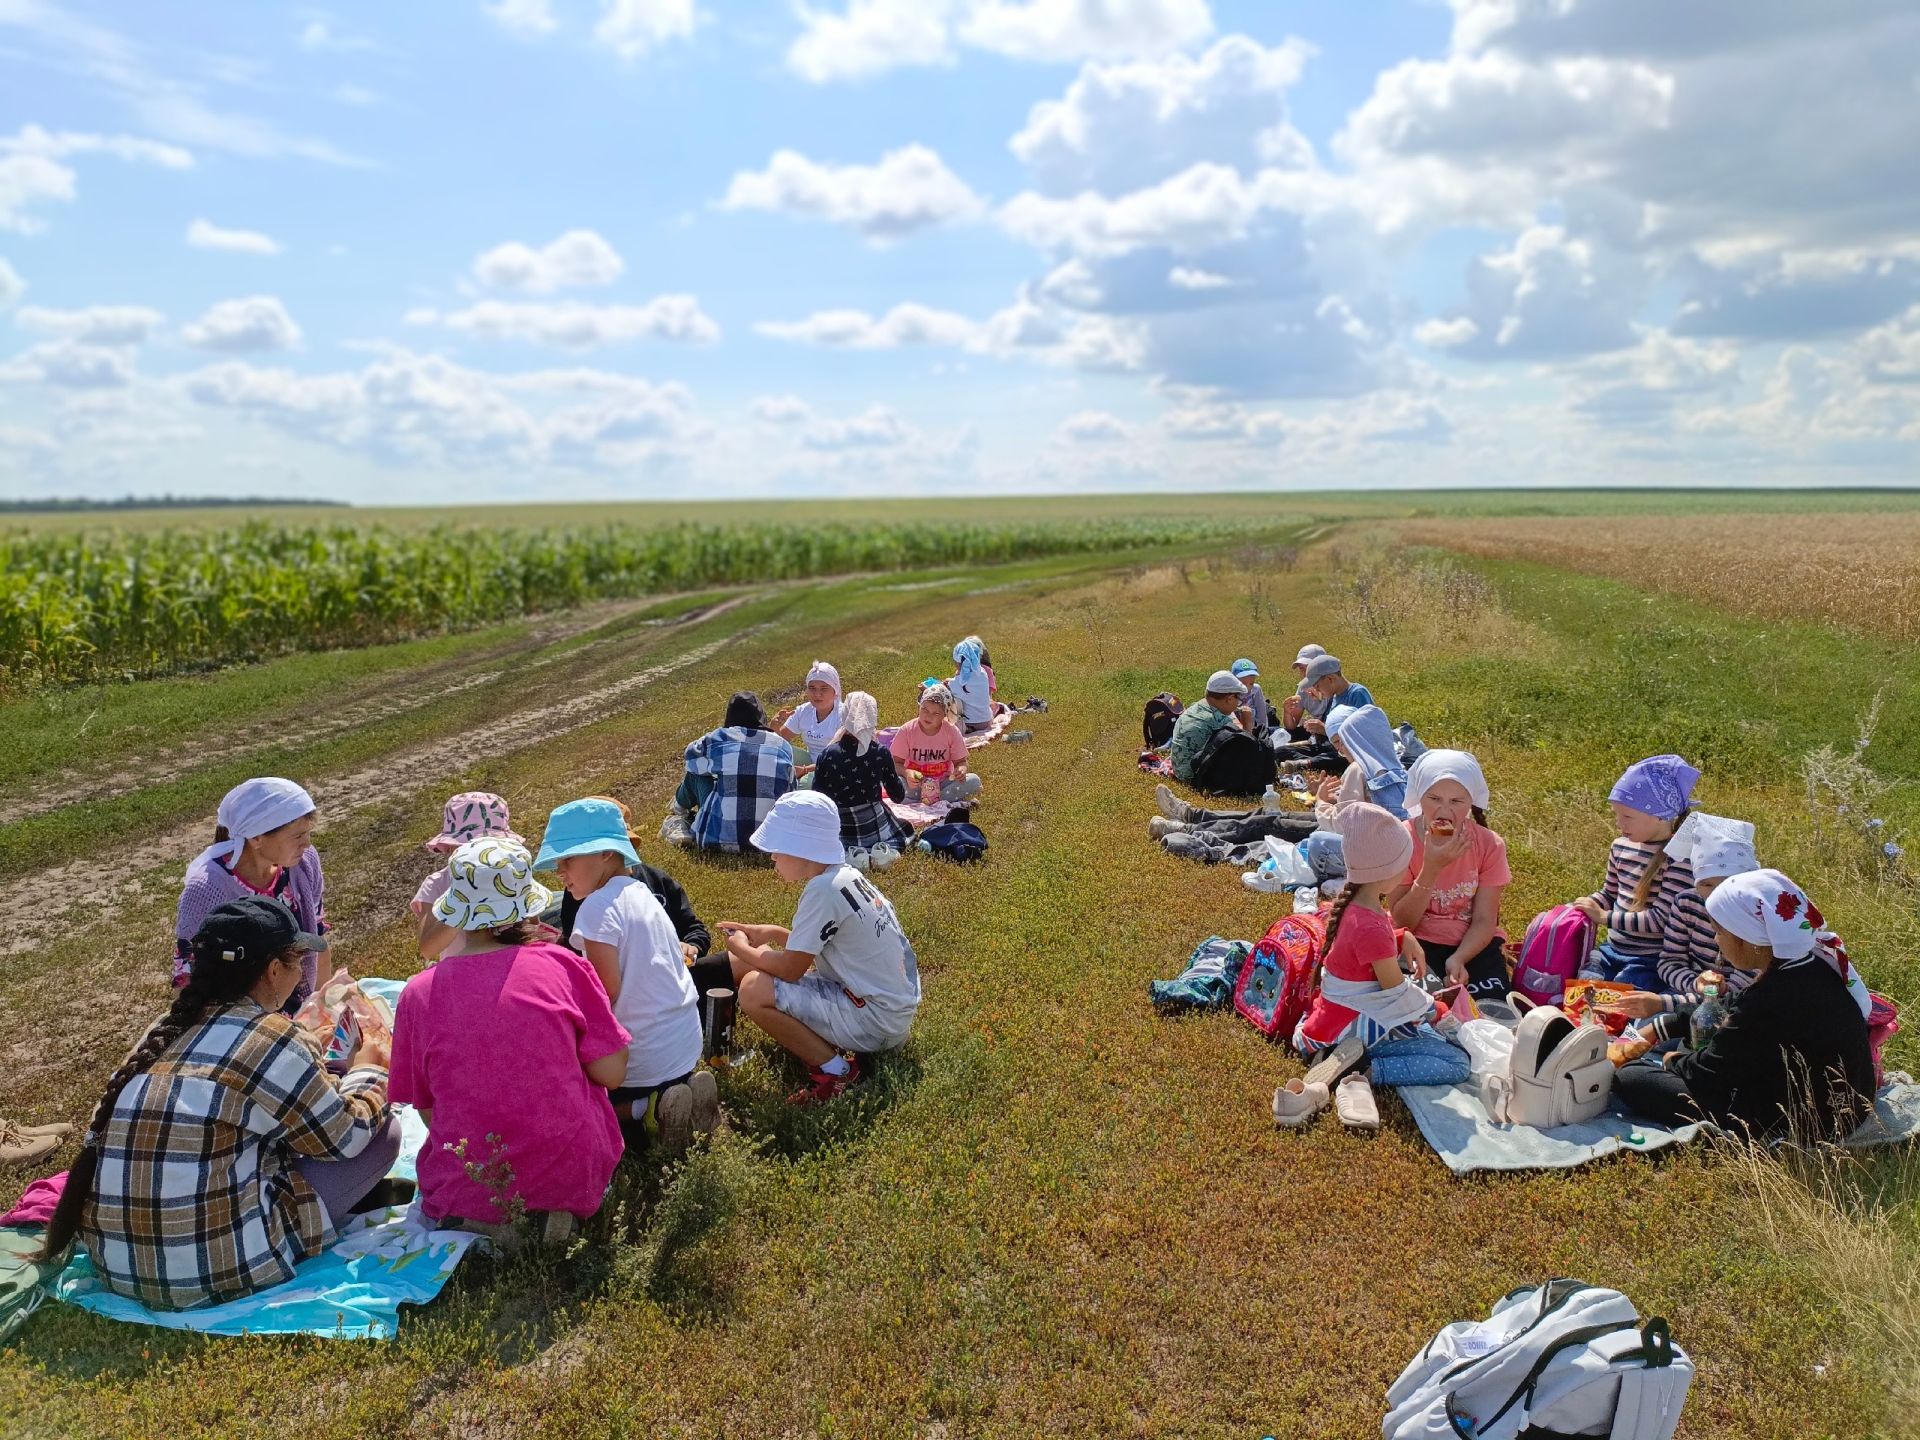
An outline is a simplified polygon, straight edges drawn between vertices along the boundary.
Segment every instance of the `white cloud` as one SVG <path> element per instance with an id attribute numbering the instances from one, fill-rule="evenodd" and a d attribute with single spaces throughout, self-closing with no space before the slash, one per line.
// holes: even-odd
<path id="1" fill-rule="evenodd" d="M 801 433 L 799 443 L 807 449 L 817 451 L 834 451 L 896 448 L 912 442 L 917 433 L 885 405 L 874 405 L 862 414 L 842 419 L 817 419 Z"/>
<path id="2" fill-rule="evenodd" d="M 790 149 L 775 152 L 764 171 L 736 173 L 721 204 L 729 210 L 751 209 L 781 212 L 846 225 L 877 242 L 894 240 L 928 227 L 976 217 L 985 203 L 927 147 L 915 144 L 885 153 L 876 165 L 836 165 L 818 163 Z"/>
<path id="3" fill-rule="evenodd" d="M 1232 288 L 1238 283 L 1231 277 L 1197 267 L 1176 265 L 1167 274 L 1168 283 L 1177 289 L 1195 292 L 1204 292 Z"/>
<path id="4" fill-rule="evenodd" d="M 486 339 L 520 341 L 569 349 L 582 349 L 646 339 L 709 344 L 721 338 L 718 326 L 691 295 L 661 295 L 642 305 L 592 305 L 575 302 L 525 302 L 483 301 L 459 311 L 413 310 L 404 317 L 412 325 L 437 325 Z"/>
<path id="5" fill-rule="evenodd" d="M 1690 276 L 1688 294 L 1677 310 L 1672 328 L 1679 335 L 1802 338 L 1841 332 L 1854 332 L 1896 316 L 1920 299 L 1920 259 L 1907 256 L 1778 251 L 1722 265 L 1682 263 L 1682 271 Z"/>
<path id="6" fill-rule="evenodd" d="M 53 436 L 45 432 L 11 424 L 0 423 L 0 460 L 18 459 L 26 452 L 36 452 L 43 455 L 53 454 L 60 448 Z"/>
<path id="7" fill-rule="evenodd" d="M 473 277 L 488 288 L 543 294 L 570 287 L 602 286 L 615 282 L 626 268 L 617 250 L 595 231 L 575 228 L 537 249 L 520 242 L 508 242 L 480 254 L 472 264 Z"/>
<path id="8" fill-rule="evenodd" d="M 25 281 L 7 260 L 0 258 L 0 309 L 10 305 L 26 290 L 27 285 Z"/>
<path id="9" fill-rule="evenodd" d="M 1060 440 L 1082 445 L 1094 445 L 1116 443 L 1132 439 L 1133 428 L 1114 415 L 1101 411 L 1082 411 L 1066 418 L 1058 428 L 1057 435 Z"/>
<path id="10" fill-rule="evenodd" d="M 1446 320 L 1432 319 L 1422 322 L 1415 328 L 1414 337 L 1420 344 L 1436 349 L 1449 349 L 1467 345 L 1479 335 L 1478 327 L 1472 319 L 1463 316 Z"/>
<path id="11" fill-rule="evenodd" d="M 1164 248 L 1183 253 L 1200 251 L 1247 239 L 1263 213 L 1287 207 L 1295 196 L 1288 178 L 1281 172 L 1263 172 L 1249 180 L 1228 166 L 1204 162 L 1148 187 L 1112 199 L 1091 190 L 1061 200 L 1026 191 L 1001 207 L 997 218 L 1002 228 L 1015 237 L 1044 250 L 1068 252 L 1095 258 L 1112 257 L 1147 248 Z"/>
<path id="12" fill-rule="evenodd" d="M 672 40 L 689 38 L 694 34 L 698 18 L 693 0 L 602 0 L 602 14 L 593 31 L 595 41 L 626 61 L 636 60 Z"/>
<path id="13" fill-rule="evenodd" d="M 91 390 L 121 388 L 131 384 L 134 377 L 133 362 L 129 350 L 84 344 L 63 340 L 33 346 L 0 365 L 0 380 L 32 382 L 74 390 Z"/>
<path id="14" fill-rule="evenodd" d="M 280 300 L 271 296 L 252 296 L 215 303 L 200 319 L 185 326 L 180 333 L 188 343 L 199 348 L 232 353 L 290 350 L 299 346 L 303 335 Z"/>
<path id="15" fill-rule="evenodd" d="M 1207 0 L 846 0 L 842 9 L 825 9 L 800 1 L 795 7 L 803 28 L 787 50 L 787 67 L 802 78 L 816 84 L 863 79 L 897 68 L 952 65 L 958 45 L 1022 60 L 1057 63 L 1156 55 L 1197 43 L 1213 32 L 1213 20 Z"/>
<path id="16" fill-rule="evenodd" d="M 1920 305 L 1916 305 L 1894 320 L 1873 329 L 1863 336 L 1859 346 L 1863 370 L 1868 379 L 1876 383 L 1909 384 L 1920 383 Z"/>
<path id="17" fill-rule="evenodd" d="M 492 0 L 481 7 L 490 19 L 510 34 L 529 39 L 542 37 L 556 30 L 559 23 L 553 12 L 552 0 Z"/>
<path id="18" fill-rule="evenodd" d="M 1303 166 L 1311 163 L 1312 147 L 1290 123 L 1285 94 L 1299 79 L 1312 49 L 1294 38 L 1270 48 L 1242 35 L 1229 35 L 1199 55 L 1174 54 L 1159 60 L 1087 65 L 1059 99 L 1037 103 L 1010 145 L 1043 192 L 1059 196 L 1091 188 L 1108 194 L 1144 187 L 1203 161 L 1251 172 L 1266 165 Z"/>
<path id="19" fill-rule="evenodd" d="M 358 108 L 366 108 L 382 103 L 382 97 L 376 92 L 360 85 L 349 83 L 342 83 L 335 86 L 329 93 L 329 97 L 338 104 Z"/>
<path id="20" fill-rule="evenodd" d="M 186 244 L 193 248 L 263 256 L 273 256 L 281 253 L 281 245 L 270 236 L 258 231 L 222 228 L 203 218 L 197 218 L 188 225 L 185 236 Z"/>
<path id="21" fill-rule="evenodd" d="M 754 418 L 764 424 L 780 427 L 802 424 L 811 419 L 813 415 L 812 409 L 806 402 L 795 396 L 787 395 L 758 396 L 752 403 L 751 410 Z"/>
<path id="22" fill-rule="evenodd" d="M 1636 343 L 1633 319 L 1649 295 L 1652 279 L 1644 257 L 1616 250 L 1599 239 L 1573 236 L 1565 227 L 1535 224 L 1520 233 L 1509 248 L 1480 256 L 1469 265 L 1466 280 L 1468 295 L 1467 314 L 1432 323 L 1451 327 L 1453 353 L 1470 358 L 1492 360 L 1572 356 L 1625 348 Z"/>
<path id="23" fill-rule="evenodd" d="M 820 311 L 799 322 L 763 322 L 754 328 L 770 338 L 833 348 L 882 350 L 914 345 L 964 346 L 975 340 L 980 327 L 963 315 L 908 302 L 896 306 L 878 318 L 858 309 Z"/>
<path id="24" fill-rule="evenodd" d="M 1740 377 L 1738 349 L 1723 342 L 1703 343 L 1656 332 L 1646 335 L 1635 349 L 1620 355 L 1586 363 L 1573 371 L 1573 411 L 1607 427 L 1638 429 L 1664 427 L 1680 401 L 1729 393 Z"/>
<path id="25" fill-rule="evenodd" d="M 157 311 L 144 307 L 103 305 L 74 310 L 57 310 L 31 306 L 22 308 L 14 318 L 22 329 L 87 345 L 124 346 L 144 344 L 164 323 L 165 317 Z"/>
<path id="26" fill-rule="evenodd" d="M 0 229 L 32 234 L 46 228 L 33 210 L 48 203 L 70 203 L 77 197 L 77 173 L 67 161 L 81 155 L 105 154 L 132 163 L 153 164 L 173 171 L 192 167 L 194 157 L 184 149 L 136 137 L 69 132 L 50 132 L 36 125 L 26 125 L 11 136 L 0 136 Z"/>
<path id="27" fill-rule="evenodd" d="M 296 35 L 296 44 L 303 50 L 313 53 L 356 53 L 377 51 L 380 47 L 368 37 L 336 31 L 329 19 L 317 17 L 309 21 Z"/>

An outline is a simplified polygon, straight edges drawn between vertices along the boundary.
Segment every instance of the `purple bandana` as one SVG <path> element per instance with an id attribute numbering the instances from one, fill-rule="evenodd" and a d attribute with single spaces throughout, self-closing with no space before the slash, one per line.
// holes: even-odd
<path id="1" fill-rule="evenodd" d="M 1701 773 L 1677 755 L 1667 754 L 1647 758 L 1628 767 L 1611 790 L 1609 799 L 1666 821 L 1677 821 L 1687 808 L 1691 792 Z"/>

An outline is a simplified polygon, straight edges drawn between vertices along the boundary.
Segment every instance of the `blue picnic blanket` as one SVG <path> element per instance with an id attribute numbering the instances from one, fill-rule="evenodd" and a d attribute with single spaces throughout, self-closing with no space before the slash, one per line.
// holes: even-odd
<path id="1" fill-rule="evenodd" d="M 399 1306 L 426 1304 L 438 1295 L 478 1235 L 469 1232 L 432 1229 L 416 1204 L 357 1216 L 347 1231 L 322 1253 L 301 1263 L 289 1281 L 239 1300 L 188 1311 L 156 1311 L 105 1288 L 82 1247 L 52 1287 L 55 1298 L 111 1319 L 218 1335 L 311 1334 L 334 1338 L 391 1339 L 397 1331 Z M 392 1175 L 412 1179 L 417 1154 L 428 1136 L 425 1124 L 411 1107 L 395 1105 L 392 1111 L 402 1133 L 402 1147 Z M 362 989 L 396 1004 L 402 981 L 364 978 Z"/>

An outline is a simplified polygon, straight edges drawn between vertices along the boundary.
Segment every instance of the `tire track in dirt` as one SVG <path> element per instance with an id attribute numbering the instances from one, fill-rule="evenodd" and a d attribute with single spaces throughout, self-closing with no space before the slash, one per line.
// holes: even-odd
<path id="1" fill-rule="evenodd" d="M 658 596 L 597 608 L 594 615 L 578 615 L 535 630 L 515 642 L 417 670 L 396 685 L 387 677 L 344 695 L 344 703 L 323 716 L 297 722 L 298 740 L 310 743 L 380 723 L 500 679 L 507 671 L 498 663 L 533 654 L 520 667 L 523 671 L 571 659 L 621 638 L 607 635 L 557 655 L 545 653 L 552 645 L 604 627 L 638 610 L 661 603 Z M 64 771 L 37 790 L 0 802 L 0 825 L 15 823 L 73 805 L 110 799 L 242 756 L 287 739 L 288 719 L 277 717 L 238 728 L 213 750 L 198 741 L 180 743 L 146 756 L 132 756 L 112 773 L 91 776 L 75 770 Z M 726 612 L 753 597 L 742 595 L 651 624 L 670 630 L 684 628 Z M 449 676 L 458 677 L 438 686 L 431 683 Z"/>
<path id="2" fill-rule="evenodd" d="M 468 731 L 394 754 L 349 773 L 316 781 L 308 787 L 322 811 L 330 815 L 349 813 L 408 795 L 450 773 L 560 737 L 604 719 L 630 695 L 769 628 L 766 622 L 723 636 L 610 683 L 494 719 L 484 730 Z M 212 832 L 211 817 L 204 817 L 140 844 L 80 859 L 41 873 L 34 883 L 39 902 L 0 938 L 0 959 L 31 953 L 58 938 L 111 921 L 124 903 L 144 893 L 145 876 L 161 866 L 183 869 Z M 740 596 L 705 609 L 698 618 L 713 619 L 754 597 Z M 170 873 L 159 883 L 172 888 L 176 877 Z"/>

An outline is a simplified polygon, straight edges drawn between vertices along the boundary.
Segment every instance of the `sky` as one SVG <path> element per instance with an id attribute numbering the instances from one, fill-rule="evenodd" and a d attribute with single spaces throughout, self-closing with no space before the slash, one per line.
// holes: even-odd
<path id="1" fill-rule="evenodd" d="M 1563 485 L 1888 485 L 1920 480 L 1920 6 L 1897 0 L 807 0 L 444 0 L 424 5 L 0 2 L 0 498 L 176 493 L 453 505 L 508 500 Z"/>

